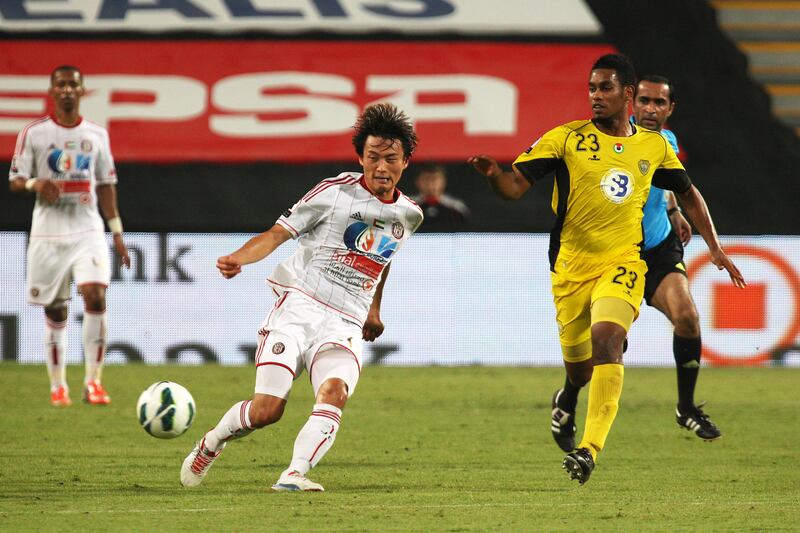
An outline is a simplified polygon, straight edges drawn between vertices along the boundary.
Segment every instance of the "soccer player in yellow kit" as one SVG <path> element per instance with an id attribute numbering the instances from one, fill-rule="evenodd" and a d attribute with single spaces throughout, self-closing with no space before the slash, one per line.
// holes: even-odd
<path id="1" fill-rule="evenodd" d="M 567 454 L 562 465 L 573 479 L 585 484 L 593 470 L 598 452 L 602 450 L 618 409 L 623 380 L 623 345 L 631 325 L 637 316 L 643 296 L 646 266 L 640 256 L 643 209 L 651 184 L 674 192 L 709 247 L 712 262 L 720 269 L 726 268 L 735 286 L 744 287 L 744 278 L 722 249 L 704 200 L 692 183 L 669 143 L 657 132 L 637 127 L 628 121 L 628 111 L 635 89 L 635 72 L 629 60 L 622 55 L 610 54 L 599 58 L 592 67 L 588 86 L 593 119 L 569 122 L 546 133 L 514 161 L 513 172 L 504 171 L 494 159 L 485 155 L 472 156 L 468 161 L 489 180 L 490 185 L 503 198 L 516 201 L 537 181 L 554 172 L 555 177 L 552 204 L 557 219 L 551 234 L 549 254 L 552 286 L 563 358 L 570 381 L 581 385 L 590 381 L 588 412 L 582 440 L 575 451 Z"/>

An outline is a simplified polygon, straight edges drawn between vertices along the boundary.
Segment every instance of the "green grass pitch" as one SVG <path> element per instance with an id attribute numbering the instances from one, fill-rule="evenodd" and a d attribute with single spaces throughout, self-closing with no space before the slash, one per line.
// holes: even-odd
<path id="1" fill-rule="evenodd" d="M 550 396 L 563 379 L 560 368 L 366 368 L 358 389 L 344 415 L 341 432 L 333 449 L 308 476 L 326 486 L 326 492 L 308 494 L 270 493 L 269 488 L 290 459 L 293 439 L 309 413 L 312 399 L 306 375 L 297 381 L 283 421 L 228 446 L 199 489 L 181 488 L 178 468 L 195 441 L 234 402 L 251 395 L 254 371 L 248 367 L 113 366 L 105 370 L 105 381 L 114 401 L 107 407 L 87 406 L 78 401 L 64 410 L 48 404 L 45 366 L 2 364 L 0 374 L 0 530 L 7 531 L 425 531 L 797 531 L 800 526 L 800 371 L 783 369 L 704 369 L 700 375 L 699 399 L 710 399 L 707 409 L 724 432 L 722 440 L 707 444 L 674 423 L 675 378 L 673 369 L 628 369 L 618 418 L 591 480 L 582 488 L 560 469 L 562 454 L 549 435 Z M 170 441 L 155 440 L 138 427 L 134 406 L 141 389 L 161 379 L 177 381 L 191 390 L 199 407 L 196 422 L 187 434 Z M 68 368 L 73 400 L 78 398 L 82 368 Z M 583 391 L 578 423 L 581 432 L 587 393 Z"/>

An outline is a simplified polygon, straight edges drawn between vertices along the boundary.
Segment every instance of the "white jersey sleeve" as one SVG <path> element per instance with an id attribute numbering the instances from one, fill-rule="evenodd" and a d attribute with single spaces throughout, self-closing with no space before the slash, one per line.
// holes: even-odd
<path id="1" fill-rule="evenodd" d="M 334 186 L 340 183 L 341 179 L 337 177 L 324 180 L 314 187 L 289 209 L 286 210 L 276 222 L 290 232 L 293 240 L 310 231 L 329 213 L 333 206 L 333 199 L 337 190 Z"/>
<path id="2" fill-rule="evenodd" d="M 34 161 L 33 146 L 28 133 L 30 125 L 19 132 L 9 172 L 9 180 L 11 181 L 19 177 L 26 178 L 30 178 L 35 174 L 33 169 Z"/>
<path id="3" fill-rule="evenodd" d="M 117 176 L 113 156 L 111 152 L 109 136 L 107 131 L 104 129 L 100 131 L 100 145 L 98 149 L 97 159 L 95 167 L 95 174 L 97 185 L 109 185 L 117 183 Z"/>

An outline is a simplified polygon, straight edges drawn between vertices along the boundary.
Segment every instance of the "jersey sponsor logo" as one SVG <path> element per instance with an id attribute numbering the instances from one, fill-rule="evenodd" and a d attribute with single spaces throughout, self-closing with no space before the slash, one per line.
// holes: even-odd
<path id="1" fill-rule="evenodd" d="M 392 233 L 393 237 L 399 240 L 404 236 L 405 229 L 401 222 L 395 221 L 392 225 Z"/>
<path id="2" fill-rule="evenodd" d="M 378 256 L 388 260 L 393 255 L 397 248 L 398 242 L 387 235 L 375 231 L 364 222 L 358 222 L 351 224 L 345 231 L 343 237 L 344 243 L 348 249 Z M 375 220 L 375 222 L 384 222 Z"/>
<path id="3" fill-rule="evenodd" d="M 595 161 L 600 161 L 600 156 L 599 158 L 596 154 L 592 154 L 592 156 L 588 158 L 588 160 Z"/>
<path id="4" fill-rule="evenodd" d="M 639 160 L 638 163 L 638 167 L 642 175 L 646 175 L 651 165 L 649 161 L 647 160 Z"/>
<path id="5" fill-rule="evenodd" d="M 272 347 L 272 353 L 277 355 L 282 354 L 285 350 L 285 345 L 281 342 L 276 342 Z"/>
<path id="6" fill-rule="evenodd" d="M 282 216 L 286 218 L 290 217 L 292 213 L 291 209 L 287 209 L 283 212 Z"/>
<path id="7" fill-rule="evenodd" d="M 360 212 L 356 212 L 352 214 L 349 217 L 355 220 L 362 221 L 363 221 L 363 217 Z"/>
<path id="8" fill-rule="evenodd" d="M 335 250 L 330 260 L 344 264 L 368 276 L 373 279 L 377 279 L 383 269 L 384 264 L 374 260 L 367 256 L 351 251 L 344 253 Z"/>
<path id="9" fill-rule="evenodd" d="M 72 171 L 82 171 L 89 170 L 91 162 L 91 157 L 81 154 L 76 155 L 59 149 L 54 149 L 49 154 L 47 158 L 48 165 L 54 173 L 61 174 Z"/>
<path id="10" fill-rule="evenodd" d="M 600 182 L 600 188 L 606 198 L 610 201 L 616 204 L 621 204 L 631 196 L 634 188 L 634 179 L 632 174 L 626 170 L 618 168 L 612 168 L 603 176 Z"/>

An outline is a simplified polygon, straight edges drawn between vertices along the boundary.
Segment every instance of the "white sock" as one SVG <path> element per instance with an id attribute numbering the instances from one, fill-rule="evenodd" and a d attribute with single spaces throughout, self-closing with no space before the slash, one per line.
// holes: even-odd
<path id="1" fill-rule="evenodd" d="M 299 432 L 294 444 L 293 457 L 289 467 L 289 471 L 296 471 L 305 476 L 307 472 L 317 464 L 332 446 L 339 428 L 342 410 L 330 404 L 315 404 L 312 413 L 304 426 Z"/>
<path id="2" fill-rule="evenodd" d="M 83 321 L 83 338 L 85 369 L 85 376 L 84 383 L 97 380 L 101 380 L 102 368 L 106 347 L 106 312 L 85 311 Z"/>
<path id="3" fill-rule="evenodd" d="M 66 376 L 66 363 L 65 359 L 66 347 L 66 321 L 60 322 L 56 322 L 46 317 L 45 336 L 45 349 L 48 373 L 52 390 L 60 386 L 67 387 Z"/>
<path id="4" fill-rule="evenodd" d="M 246 400 L 233 405 L 223 416 L 217 425 L 205 435 L 205 448 L 210 451 L 215 452 L 219 451 L 227 441 L 238 439 L 250 434 L 254 429 L 251 425 L 249 414 L 249 410 L 252 400 Z"/>

